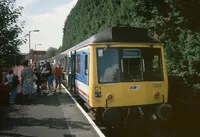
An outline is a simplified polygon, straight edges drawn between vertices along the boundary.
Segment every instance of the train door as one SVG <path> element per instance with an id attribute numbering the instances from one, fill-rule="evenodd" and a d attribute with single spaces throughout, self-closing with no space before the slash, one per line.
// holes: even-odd
<path id="1" fill-rule="evenodd" d="M 89 51 L 87 50 L 88 51 L 84 51 L 83 54 L 84 63 L 83 66 L 84 69 L 82 70 L 84 70 L 83 75 L 85 81 L 83 82 L 87 85 L 89 85 Z"/>
<path id="2" fill-rule="evenodd" d="M 66 74 L 67 70 L 68 60 L 68 56 L 67 54 L 64 58 L 64 62 L 63 73 L 63 80 L 65 80 L 66 82 L 67 78 L 67 72 Z"/>
<path id="3" fill-rule="evenodd" d="M 70 85 L 70 89 L 71 93 L 73 91 L 75 91 L 75 83 L 76 69 L 75 62 L 76 64 L 76 51 L 72 52 L 71 53 L 71 61 L 70 59 L 71 65 L 71 74 L 68 76 L 70 76 L 69 80 L 70 78 L 69 83 L 70 81 L 69 87 Z"/>
<path id="4" fill-rule="evenodd" d="M 84 52 L 83 56 L 84 54 L 84 74 L 85 82 L 86 86 L 85 87 L 86 91 L 85 91 L 87 95 L 87 98 L 85 100 L 89 105 L 89 60 L 90 58 L 89 49 L 85 52 Z"/>
<path id="5" fill-rule="evenodd" d="M 70 52 L 67 56 L 67 60 L 66 71 L 66 77 L 67 87 L 70 88 L 71 78 L 70 80 L 71 76 L 70 78 L 71 74 L 71 55 Z"/>

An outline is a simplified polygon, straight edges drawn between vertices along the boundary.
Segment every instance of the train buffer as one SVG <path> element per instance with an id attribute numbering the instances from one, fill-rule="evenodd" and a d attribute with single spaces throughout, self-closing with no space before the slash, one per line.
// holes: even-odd
<path id="1" fill-rule="evenodd" d="M 56 93 L 51 96 L 40 95 L 42 96 L 33 96 L 32 101 L 24 103 L 11 105 L 0 105 L 0 136 L 5 137 L 3 136 L 12 137 L 17 136 L 24 137 L 96 137 L 103 136 L 103 134 L 97 130 L 94 124 L 84 114 L 79 108 L 76 103 L 72 100 L 70 96 L 65 89 L 62 89 L 62 93 Z"/>

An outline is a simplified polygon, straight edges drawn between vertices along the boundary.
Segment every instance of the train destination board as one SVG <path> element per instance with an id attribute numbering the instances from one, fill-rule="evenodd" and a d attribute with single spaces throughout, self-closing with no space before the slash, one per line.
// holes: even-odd
<path id="1" fill-rule="evenodd" d="M 141 57 L 141 53 L 140 49 L 123 49 L 123 58 L 140 58 Z"/>

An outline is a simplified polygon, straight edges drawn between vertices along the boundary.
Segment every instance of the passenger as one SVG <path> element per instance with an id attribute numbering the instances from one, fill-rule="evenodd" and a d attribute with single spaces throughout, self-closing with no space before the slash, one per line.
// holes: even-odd
<path id="1" fill-rule="evenodd" d="M 10 100 L 10 104 L 14 104 L 15 102 L 15 101 L 17 94 L 17 87 L 20 83 L 19 78 L 17 75 L 13 74 L 13 76 L 11 86 L 11 91 Z"/>
<path id="2" fill-rule="evenodd" d="M 32 62 L 34 63 L 32 64 L 31 65 L 32 70 L 34 70 L 36 67 L 36 62 Z"/>
<path id="3" fill-rule="evenodd" d="M 6 76 L 6 78 L 10 85 L 11 86 L 12 81 L 13 77 L 14 73 L 13 75 L 13 70 L 11 68 Z"/>
<path id="4" fill-rule="evenodd" d="M 38 96 L 41 92 L 40 88 L 42 81 L 41 76 L 41 72 L 40 74 L 39 68 L 35 68 L 34 71 L 35 76 L 36 74 L 37 80 L 36 81 L 37 89 L 36 90 Z"/>
<path id="5" fill-rule="evenodd" d="M 46 67 L 44 65 L 42 68 L 41 74 L 42 72 L 41 76 L 42 74 L 42 85 L 41 89 L 44 90 L 48 89 L 47 88 L 47 80 Z"/>
<path id="6" fill-rule="evenodd" d="M 13 84 L 13 78 L 14 76 L 13 71 L 11 68 L 6 76 L 6 78 L 8 82 L 11 89 L 10 96 L 10 104 L 14 104 L 15 102 L 16 93 L 17 91 L 16 92 L 17 87 L 16 89 L 15 86 Z"/>
<path id="7" fill-rule="evenodd" d="M 46 64 L 46 71 L 44 72 L 46 76 L 48 84 L 49 92 L 48 96 L 49 95 L 50 95 L 54 94 L 52 93 L 55 92 L 55 90 L 53 86 L 53 83 L 54 77 L 52 73 L 52 69 L 50 64 L 48 61 Z"/>
<path id="8" fill-rule="evenodd" d="M 48 78 L 47 79 L 48 83 L 49 93 L 47 96 L 53 95 L 54 92 L 55 94 L 55 90 L 53 86 L 54 76 L 50 71 Z"/>
<path id="9" fill-rule="evenodd" d="M 25 60 L 23 64 L 24 68 L 21 73 L 22 81 L 22 86 L 23 96 L 23 100 L 25 100 L 25 96 L 27 95 L 29 100 L 31 100 L 31 95 L 33 91 L 33 72 L 32 68 L 28 65 L 28 60 Z"/>
<path id="10" fill-rule="evenodd" d="M 55 87 L 56 89 L 59 84 L 59 91 L 61 94 L 61 87 L 62 77 L 62 73 L 63 67 L 62 69 L 60 62 L 59 65 L 55 67 L 55 73 L 56 85 Z"/>

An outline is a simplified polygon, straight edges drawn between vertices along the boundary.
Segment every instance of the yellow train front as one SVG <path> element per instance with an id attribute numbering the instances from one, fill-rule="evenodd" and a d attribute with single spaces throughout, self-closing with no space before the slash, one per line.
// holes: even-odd
<path id="1" fill-rule="evenodd" d="M 138 28 L 121 28 L 113 27 L 115 28 L 110 28 L 92 37 L 73 48 L 69 50 L 70 54 L 75 56 L 75 64 L 74 69 L 80 72 L 82 67 L 84 74 L 87 70 L 88 83 L 85 84 L 77 73 L 75 75 L 75 87 L 77 92 L 81 97 L 95 113 L 97 120 L 107 126 L 113 126 L 122 124 L 131 120 L 141 120 L 146 118 L 154 120 L 158 119 L 167 120 L 172 116 L 172 108 L 168 103 L 168 80 L 167 76 L 163 45 L 160 41 L 149 36 L 146 29 Z M 87 60 L 83 61 L 81 54 L 87 54 Z M 69 55 L 69 59 L 74 58 Z M 84 62 L 83 67 L 80 62 Z"/>

